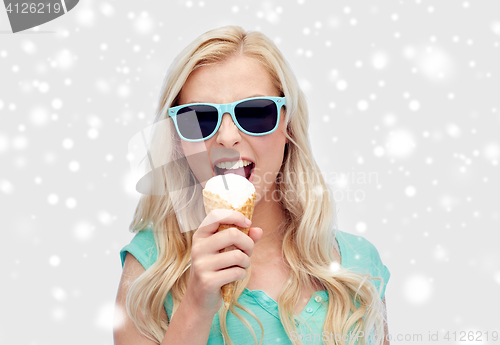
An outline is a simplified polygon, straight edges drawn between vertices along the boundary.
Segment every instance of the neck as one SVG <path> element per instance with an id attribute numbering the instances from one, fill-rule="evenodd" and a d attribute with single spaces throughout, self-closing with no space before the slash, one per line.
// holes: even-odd
<path id="1" fill-rule="evenodd" d="M 281 207 L 277 202 L 267 197 L 264 197 L 256 204 L 252 218 L 252 227 L 258 227 L 263 230 L 263 234 L 260 240 L 255 245 L 252 257 L 255 261 L 265 260 L 272 255 L 277 255 L 281 256 L 282 242 L 282 236 L 280 233 L 280 228 L 286 219 L 285 215 Z"/>

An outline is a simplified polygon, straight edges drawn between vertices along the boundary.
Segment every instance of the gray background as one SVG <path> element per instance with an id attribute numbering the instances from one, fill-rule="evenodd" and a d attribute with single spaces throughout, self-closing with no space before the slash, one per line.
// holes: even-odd
<path id="1" fill-rule="evenodd" d="M 461 331 L 476 331 L 468 343 L 495 344 L 484 332 L 500 331 L 498 311 L 500 304 L 499 206 L 500 114 L 499 106 L 500 8 L 499 1 L 386 1 L 217 1 L 84 1 L 64 16 L 24 33 L 12 34 L 5 10 L 0 9 L 0 209 L 2 228 L 2 276 L 0 344 L 111 344 L 114 302 L 121 273 L 119 250 L 134 237 L 128 230 L 138 199 L 127 155 L 128 140 L 152 122 L 162 80 L 175 55 L 197 36 L 214 27 L 235 23 L 248 30 L 259 29 L 276 42 L 295 72 L 309 102 L 311 142 L 316 159 L 330 184 L 336 189 L 339 229 L 364 236 L 375 245 L 392 275 L 386 291 L 390 334 L 408 337 L 391 343 L 438 343 L 427 340 L 429 333 L 439 332 L 439 343 L 457 343 Z M 410 340 L 407 334 L 423 334 L 423 341 Z M 456 333 L 456 338 L 442 339 L 447 331 Z"/>

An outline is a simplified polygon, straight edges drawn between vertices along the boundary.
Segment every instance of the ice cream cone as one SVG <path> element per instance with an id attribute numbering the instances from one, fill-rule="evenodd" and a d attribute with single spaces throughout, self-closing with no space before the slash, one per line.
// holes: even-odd
<path id="1" fill-rule="evenodd" d="M 255 191 L 239 208 L 234 208 L 229 202 L 222 198 L 217 194 L 207 190 L 203 190 L 203 194 L 204 206 L 207 214 L 216 209 L 230 209 L 238 211 L 245 215 L 248 219 L 252 220 L 255 203 L 256 195 Z M 222 286 L 222 292 L 225 308 L 228 309 L 232 301 L 235 285 L 235 281 Z M 219 232 L 232 227 L 236 227 L 248 236 L 249 228 L 243 228 L 238 226 L 227 224 L 221 224 L 216 232 Z M 235 246 L 231 246 L 219 251 L 221 253 L 237 249 Z"/>

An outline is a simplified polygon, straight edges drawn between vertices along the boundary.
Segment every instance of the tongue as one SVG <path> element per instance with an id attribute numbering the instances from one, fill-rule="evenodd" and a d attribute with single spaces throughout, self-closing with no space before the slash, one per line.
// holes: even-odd
<path id="1" fill-rule="evenodd" d="M 235 174 L 239 175 L 248 179 L 250 177 L 251 171 L 253 164 L 250 164 L 244 167 L 240 167 L 236 169 L 223 169 L 216 167 L 218 176 L 219 175 L 223 175 L 232 173 Z"/>
<path id="2" fill-rule="evenodd" d="M 245 177 L 245 172 L 244 167 L 240 167 L 236 169 L 225 169 L 217 168 L 217 171 L 218 175 L 224 175 L 232 173 L 235 174 Z"/>
<path id="3" fill-rule="evenodd" d="M 244 167 L 245 178 L 246 177 L 248 179 L 250 177 L 253 165 L 253 164 L 254 163 L 250 164 Z"/>

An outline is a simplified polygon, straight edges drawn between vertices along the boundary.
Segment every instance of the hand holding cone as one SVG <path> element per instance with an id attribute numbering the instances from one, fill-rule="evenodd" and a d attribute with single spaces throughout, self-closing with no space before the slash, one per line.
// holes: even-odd
<path id="1" fill-rule="evenodd" d="M 216 209 L 230 209 L 238 211 L 245 215 L 248 219 L 252 220 L 252 217 L 254 209 L 256 196 L 255 190 L 252 185 L 253 192 L 242 205 L 240 202 L 238 207 L 234 207 L 231 203 L 221 196 L 220 194 L 224 195 L 224 193 L 214 193 L 213 188 L 209 188 L 208 181 L 203 193 L 204 206 L 207 214 Z M 227 310 L 232 302 L 235 285 L 234 281 L 222 286 L 222 293 L 225 307 Z M 226 224 L 221 224 L 216 232 L 219 232 L 232 227 L 236 227 L 248 236 L 249 228 L 242 228 L 234 225 Z M 221 253 L 237 249 L 235 246 L 231 246 L 224 249 L 220 250 Z M 224 177 L 227 178 L 231 175 L 241 177 L 240 175 L 228 174 Z M 219 178 L 223 176 L 219 175 L 211 179 Z M 242 178 L 247 182 L 251 184 L 246 178 Z M 240 179 L 236 179 L 241 183 Z"/>

